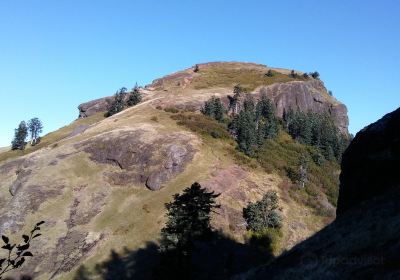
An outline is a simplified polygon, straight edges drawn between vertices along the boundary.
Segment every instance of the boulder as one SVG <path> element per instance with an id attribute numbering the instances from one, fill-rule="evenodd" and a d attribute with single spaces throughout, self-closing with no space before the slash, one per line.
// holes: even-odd
<path id="1" fill-rule="evenodd" d="M 108 108 L 113 99 L 112 95 L 111 97 L 106 97 L 98 99 L 93 100 L 85 103 L 83 103 L 78 106 L 79 114 L 79 118 L 83 118 L 88 117 L 95 114 L 99 112 L 103 112 L 107 111 Z"/>

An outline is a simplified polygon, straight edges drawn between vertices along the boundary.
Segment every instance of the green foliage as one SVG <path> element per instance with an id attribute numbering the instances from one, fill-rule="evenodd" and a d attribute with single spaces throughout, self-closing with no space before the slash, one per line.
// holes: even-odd
<path id="1" fill-rule="evenodd" d="M 124 87 L 115 93 L 114 99 L 110 106 L 109 107 L 107 112 L 105 116 L 108 117 L 109 117 L 120 112 L 124 109 L 124 101 L 126 94 L 127 89 Z"/>
<path id="2" fill-rule="evenodd" d="M 134 88 L 132 90 L 128 97 L 127 104 L 127 106 L 131 107 L 132 106 L 136 105 L 141 102 L 142 98 L 141 94 L 140 94 L 138 85 L 136 84 Z"/>
<path id="3" fill-rule="evenodd" d="M 273 71 L 270 69 L 269 69 L 265 75 L 265 76 L 269 77 L 273 77 L 274 75 Z"/>
<path id="4" fill-rule="evenodd" d="M 188 128 L 192 131 L 200 134 L 204 136 L 210 136 L 214 138 L 229 139 L 231 137 L 227 130 L 226 126 L 222 123 L 217 122 L 213 119 L 209 117 L 203 115 L 191 113 L 179 113 L 181 114 L 172 115 L 171 118 L 177 121 L 177 125 L 182 125 Z"/>
<path id="5" fill-rule="evenodd" d="M 282 230 L 279 228 L 266 228 L 261 231 L 257 231 L 257 232 L 250 231 L 250 236 L 248 239 L 248 243 L 253 246 L 257 247 L 263 251 L 265 250 L 268 252 L 276 255 L 279 254 L 280 246 L 280 242 L 283 236 Z"/>
<path id="6" fill-rule="evenodd" d="M 311 77 L 315 79 L 319 79 L 320 75 L 317 71 L 312 72 L 310 73 Z"/>
<path id="7" fill-rule="evenodd" d="M 199 67 L 197 63 L 194 67 L 194 70 L 193 70 L 196 74 L 199 70 Z"/>
<path id="8" fill-rule="evenodd" d="M 40 226 L 45 223 L 42 221 L 35 225 L 35 226 L 31 231 L 29 235 L 22 235 L 23 242 L 19 244 L 14 244 L 10 243 L 10 239 L 6 236 L 2 234 L 2 239 L 5 245 L 4 244 L 1 248 L 7 251 L 6 257 L 0 259 L 0 280 L 3 279 L 4 274 L 12 270 L 19 268 L 24 264 L 27 257 L 33 257 L 33 254 L 28 250 L 30 247 L 31 241 L 42 235 L 38 232 L 40 231 Z"/>
<path id="9" fill-rule="evenodd" d="M 336 206 L 339 188 L 339 166 L 336 160 L 330 162 L 324 158 L 319 164 L 315 163 L 314 158 L 321 153 L 319 149 L 315 147 L 305 145 L 293 140 L 286 132 L 281 131 L 276 139 L 267 139 L 257 152 L 256 158 L 260 166 L 268 172 L 276 172 L 282 176 L 286 176 L 294 183 L 298 185 L 300 181 L 300 157 L 305 156 L 307 163 L 307 183 L 304 188 L 293 188 L 290 193 L 296 200 L 313 208 L 316 212 L 321 213 L 320 209 L 324 209 L 325 206 L 320 203 L 319 196 L 325 194 L 331 204 Z"/>
<path id="10" fill-rule="evenodd" d="M 278 123 L 275 114 L 275 110 L 272 102 L 267 98 L 265 94 L 262 94 L 260 99 L 256 105 L 253 98 L 251 95 L 247 95 L 243 104 L 243 109 L 239 114 L 235 116 L 229 127 L 235 136 L 239 149 L 249 156 L 254 156 L 258 148 L 263 143 L 264 139 L 271 139 L 276 137 L 278 132 Z"/>
<path id="11" fill-rule="evenodd" d="M 212 98 L 205 102 L 204 106 L 201 108 L 201 112 L 205 115 L 215 119 L 220 122 L 222 122 L 224 117 L 225 109 L 221 102 L 220 98 L 213 97 Z"/>
<path id="12" fill-rule="evenodd" d="M 193 242 L 204 238 L 211 233 L 210 216 L 212 210 L 219 207 L 215 200 L 220 195 L 213 192 L 207 192 L 199 183 L 195 182 L 190 187 L 185 189 L 182 194 L 176 194 L 173 196 L 174 200 L 166 205 L 168 219 L 166 225 L 161 231 L 160 251 L 167 252 L 173 250 L 183 255 L 190 255 L 193 247 Z"/>
<path id="13" fill-rule="evenodd" d="M 26 141 L 25 143 L 26 138 L 28 135 L 28 128 L 25 122 L 26 121 L 21 121 L 17 129 L 15 129 L 15 133 L 14 138 L 11 144 L 12 144 L 11 147 L 12 150 L 24 150 L 26 145 Z"/>
<path id="14" fill-rule="evenodd" d="M 268 191 L 261 200 L 255 203 L 250 203 L 247 207 L 243 209 L 243 216 L 246 221 L 248 230 L 259 232 L 267 228 L 280 228 L 282 223 L 282 218 L 278 211 L 279 206 L 277 193 L 273 191 Z"/>
<path id="15" fill-rule="evenodd" d="M 307 73 L 303 73 L 303 78 L 308 79 L 309 78 L 309 74 Z"/>
<path id="16" fill-rule="evenodd" d="M 40 120 L 36 117 L 28 121 L 28 129 L 30 133 L 31 137 L 31 144 L 32 146 L 36 145 L 39 139 L 39 136 L 43 129 L 43 126 Z"/>
<path id="17" fill-rule="evenodd" d="M 310 112 L 306 113 L 298 111 L 288 110 L 290 111 L 284 113 L 284 125 L 290 135 L 296 140 L 303 144 L 315 146 L 319 148 L 326 159 L 331 160 L 335 159 L 340 160 L 343 152 L 347 145 L 347 138 L 343 135 L 341 133 L 331 119 L 327 114 L 321 114 Z"/>

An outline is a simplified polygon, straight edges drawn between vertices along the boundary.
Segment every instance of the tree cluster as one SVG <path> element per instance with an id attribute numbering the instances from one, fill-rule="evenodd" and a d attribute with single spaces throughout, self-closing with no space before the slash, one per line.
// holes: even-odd
<path id="1" fill-rule="evenodd" d="M 114 100 L 111 103 L 105 115 L 107 117 L 109 117 L 120 112 L 126 108 L 124 107 L 131 107 L 141 102 L 142 98 L 141 94 L 140 94 L 138 85 L 136 84 L 134 88 L 132 89 L 130 93 L 128 93 L 127 88 L 123 87 L 116 92 L 114 96 Z"/>
<path id="2" fill-rule="evenodd" d="M 37 144 L 40 140 L 40 133 L 42 133 L 43 127 L 42 123 L 39 119 L 35 117 L 30 120 L 26 123 L 25 121 L 21 121 L 19 125 L 15 130 L 15 134 L 11 144 L 11 149 L 14 150 L 24 150 L 26 146 L 26 139 L 29 135 L 31 136 L 31 140 L 30 142 L 32 146 Z"/>
<path id="3" fill-rule="evenodd" d="M 243 104 L 243 110 L 240 111 L 239 114 L 235 115 L 233 120 L 229 127 L 236 139 L 240 150 L 250 156 L 254 156 L 255 153 L 258 147 L 262 145 L 265 139 L 271 139 L 276 138 L 279 130 L 278 125 L 278 121 L 275 115 L 275 109 L 273 104 L 263 92 L 259 101 L 256 104 L 251 95 L 247 95 Z"/>
<path id="4" fill-rule="evenodd" d="M 271 228 L 280 228 L 282 223 L 282 218 L 278 210 L 279 206 L 279 199 L 277 193 L 274 191 L 268 191 L 263 197 L 260 201 L 254 203 L 250 203 L 247 207 L 243 209 L 243 216 L 246 221 L 247 225 L 247 229 L 257 232 L 263 231 L 264 229 Z"/>
<path id="5" fill-rule="evenodd" d="M 225 109 L 221 102 L 220 98 L 215 97 L 213 96 L 212 98 L 205 102 L 205 103 L 201 110 L 201 111 L 203 114 L 213 118 L 220 122 L 223 121 L 224 113 L 225 113 Z"/>
<path id="6" fill-rule="evenodd" d="M 128 107 L 131 107 L 136 105 L 141 102 L 142 98 L 141 94 L 140 94 L 138 85 L 136 84 L 134 88 L 132 90 L 128 97 L 127 104 Z"/>
<path id="7" fill-rule="evenodd" d="M 347 145 L 347 140 L 345 136 L 341 134 L 341 133 L 330 117 L 326 114 L 322 114 L 310 112 L 305 113 L 305 112 L 289 110 L 288 112 L 285 112 L 283 117 L 284 125 L 289 134 L 296 140 L 303 144 L 315 146 L 319 148 L 326 159 L 331 160 L 335 159 L 340 160 L 343 152 Z"/>

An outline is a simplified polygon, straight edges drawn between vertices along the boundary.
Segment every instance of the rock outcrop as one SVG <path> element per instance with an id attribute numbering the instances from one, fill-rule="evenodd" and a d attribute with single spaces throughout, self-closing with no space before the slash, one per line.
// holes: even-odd
<path id="1" fill-rule="evenodd" d="M 148 188 L 155 191 L 161 189 L 164 183 L 184 170 L 186 166 L 192 159 L 195 151 L 190 142 L 195 139 L 183 133 L 177 133 L 165 135 L 161 137 L 150 133 L 144 130 L 134 130 L 130 131 L 119 131 L 105 135 L 76 144 L 76 148 L 83 147 L 84 151 L 90 154 L 90 159 L 97 162 L 119 166 L 121 172 L 109 172 L 105 173 L 106 178 L 113 183 L 119 185 L 126 185 L 135 183 L 140 184 L 144 184 Z"/>
<path id="2" fill-rule="evenodd" d="M 265 93 L 270 99 L 274 101 L 276 108 L 276 112 L 279 117 L 283 116 L 284 112 L 290 109 L 302 111 L 310 111 L 320 113 L 325 113 L 329 114 L 342 133 L 348 134 L 348 125 L 349 123 L 347 113 L 347 109 L 345 105 L 339 102 L 329 95 L 327 90 L 324 85 L 323 82 L 317 79 L 311 79 L 306 81 L 295 81 L 291 82 L 274 84 L 260 89 L 260 94 Z"/>
<path id="3" fill-rule="evenodd" d="M 400 161 L 400 108 L 395 111 L 386 115 L 381 119 L 365 128 L 358 133 L 346 151 L 343 156 L 340 190 L 340 194 L 338 202 L 337 215 L 341 216 L 344 212 L 362 202 L 378 196 L 383 195 L 389 190 L 395 188 L 400 188 L 400 177 L 399 173 Z"/>
<path id="4" fill-rule="evenodd" d="M 258 78 L 263 77 L 264 73 L 271 69 L 282 74 L 287 78 L 287 74 L 291 72 L 286 69 L 271 68 L 264 65 L 249 63 L 214 62 L 210 63 L 199 64 L 201 71 L 197 73 L 191 68 L 174 73 L 155 80 L 150 84 L 140 89 L 141 93 L 148 96 L 154 107 L 159 106 L 163 108 L 172 107 L 189 110 L 200 110 L 206 100 L 214 95 L 220 97 L 227 106 L 229 102 L 227 96 L 232 94 L 233 85 L 215 86 L 211 84 L 209 88 L 198 88 L 192 85 L 192 81 L 200 77 L 203 83 L 208 85 L 208 79 L 226 79 L 226 75 L 231 76 L 238 75 L 238 70 L 247 71 Z M 263 92 L 274 101 L 277 109 L 277 116 L 282 117 L 284 112 L 290 109 L 322 113 L 326 113 L 330 115 L 342 133 L 348 134 L 348 119 L 346 106 L 338 101 L 332 96 L 330 96 L 322 81 L 318 79 L 309 78 L 308 80 L 302 80 L 279 82 L 266 86 L 260 86 L 250 93 L 257 97 Z M 79 117 L 87 117 L 99 112 L 105 112 L 112 101 L 112 96 L 95 100 L 79 105 Z M 221 72 L 216 72 L 210 77 L 202 73 L 210 67 L 217 67 L 225 69 Z M 189 96 L 196 96 L 196 98 L 186 98 Z"/>
<path id="5" fill-rule="evenodd" d="M 83 103 L 78 106 L 79 114 L 79 118 L 83 118 L 88 117 L 95 114 L 99 112 L 106 112 L 113 98 L 112 96 L 109 97 L 107 97 L 101 98 L 84 103 Z"/>

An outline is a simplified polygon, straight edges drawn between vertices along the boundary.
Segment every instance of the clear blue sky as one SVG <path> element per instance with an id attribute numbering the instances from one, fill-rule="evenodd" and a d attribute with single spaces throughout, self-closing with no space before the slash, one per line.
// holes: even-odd
<path id="1" fill-rule="evenodd" d="M 354 133 L 376 119 L 400 106 L 399 74 L 400 62 L 400 0 L 324 1 L 318 0 L 288 1 L 220 1 L 216 0 L 190 1 L 100 1 L 60 0 L 54 1 L 0 0 L 0 95 L 1 99 L 0 120 L 0 146 L 9 145 L 18 122 L 37 116 L 43 121 L 47 133 L 73 121 L 78 116 L 77 105 L 85 101 L 112 94 L 121 86 L 132 87 L 136 82 L 143 85 L 162 75 L 191 66 L 196 63 L 211 61 L 250 61 L 274 66 L 307 71 L 318 70 L 328 89 L 332 90 L 335 96 L 348 106 L 350 121 L 350 131 Z"/>

